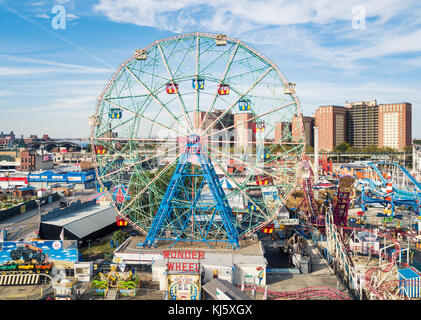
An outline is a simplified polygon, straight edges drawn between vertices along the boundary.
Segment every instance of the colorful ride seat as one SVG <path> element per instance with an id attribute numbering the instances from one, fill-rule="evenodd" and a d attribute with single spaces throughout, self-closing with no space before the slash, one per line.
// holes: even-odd
<path id="1" fill-rule="evenodd" d="M 246 99 L 240 99 L 238 102 L 239 111 L 247 111 L 251 109 L 251 105 L 250 100 Z"/>
<path id="2" fill-rule="evenodd" d="M 265 150 L 266 151 L 262 152 L 258 155 L 258 159 L 260 160 L 264 160 L 269 158 L 269 152 Z"/>
<path id="3" fill-rule="evenodd" d="M 274 224 L 270 224 L 266 225 L 266 226 L 262 228 L 262 232 L 268 234 L 269 234 L 273 233 L 274 229 Z"/>
<path id="4" fill-rule="evenodd" d="M 221 95 L 228 95 L 230 91 L 230 86 L 227 84 L 220 84 L 218 87 L 218 94 Z"/>
<path id="5" fill-rule="evenodd" d="M 105 154 L 107 150 L 105 147 L 106 146 L 100 145 L 95 145 L 94 147 L 95 153 L 99 155 L 101 154 Z"/>
<path id="6" fill-rule="evenodd" d="M 247 211 L 254 211 L 258 209 L 258 207 L 256 205 L 249 203 L 247 207 Z"/>
<path id="7" fill-rule="evenodd" d="M 253 130 L 255 133 L 264 132 L 265 130 L 265 123 L 263 122 L 254 122 L 253 125 Z"/>
<path id="8" fill-rule="evenodd" d="M 192 79 L 192 85 L 193 89 L 198 90 L 203 90 L 204 88 L 205 80 L 203 79 L 197 78 L 199 79 Z"/>
<path id="9" fill-rule="evenodd" d="M 123 226 L 127 226 L 127 224 L 128 224 L 126 220 L 118 216 L 116 216 L 116 222 L 117 226 L 121 227 Z"/>
<path id="10" fill-rule="evenodd" d="M 261 186 L 265 186 L 271 184 L 272 182 L 272 178 L 267 176 L 257 175 L 255 181 L 256 179 L 256 184 Z"/>
<path id="11" fill-rule="evenodd" d="M 166 86 L 166 92 L 169 94 L 174 94 L 178 92 L 178 85 L 177 83 L 171 84 L 173 83 L 167 83 Z"/>
<path id="12" fill-rule="evenodd" d="M 122 116 L 122 110 L 117 108 L 112 108 L 114 109 L 110 109 L 109 114 L 109 118 L 114 119 L 120 119 Z"/>
<path id="13" fill-rule="evenodd" d="M 107 181 L 103 183 L 104 187 L 102 187 L 100 183 L 97 182 L 96 184 L 96 188 L 97 192 L 104 192 L 110 189 L 111 183 L 110 181 Z"/>

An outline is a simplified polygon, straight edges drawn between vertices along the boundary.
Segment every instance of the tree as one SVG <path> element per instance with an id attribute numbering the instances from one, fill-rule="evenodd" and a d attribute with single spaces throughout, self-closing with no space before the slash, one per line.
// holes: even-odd
<path id="1" fill-rule="evenodd" d="M 333 151 L 335 152 L 344 153 L 349 147 L 350 149 L 350 145 L 346 142 L 342 142 L 342 143 L 338 145 L 335 147 L 334 147 Z"/>
<path id="2" fill-rule="evenodd" d="M 310 146 L 306 146 L 306 151 L 304 151 L 308 154 L 313 154 L 314 152 L 314 147 Z"/>
<path id="3" fill-rule="evenodd" d="M 378 153 L 379 151 L 378 147 L 374 145 L 369 145 L 371 146 L 368 146 L 362 149 L 362 152 L 365 153 Z"/>
<path id="4" fill-rule="evenodd" d="M 350 146 L 346 151 L 346 153 L 361 153 L 361 149 L 358 148 L 354 146 Z"/>
<path id="5" fill-rule="evenodd" d="M 412 153 L 413 146 L 411 145 L 407 146 L 404 148 L 405 153 Z"/>
<path id="6" fill-rule="evenodd" d="M 115 231 L 112 237 L 112 240 L 116 240 L 119 245 L 121 244 L 130 236 L 129 233 L 125 232 L 121 230 L 116 230 L 118 231 Z"/>

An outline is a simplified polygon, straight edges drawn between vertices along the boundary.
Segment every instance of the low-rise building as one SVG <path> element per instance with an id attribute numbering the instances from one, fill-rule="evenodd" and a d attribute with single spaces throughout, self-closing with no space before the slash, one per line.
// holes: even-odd
<path id="1" fill-rule="evenodd" d="M 50 187 L 54 185 L 61 184 L 73 184 L 75 189 L 75 190 L 79 190 L 90 189 L 95 187 L 95 176 L 96 178 L 95 170 L 82 171 L 79 167 L 74 166 L 72 167 L 61 167 L 57 169 L 35 172 L 31 172 L 28 176 L 28 182 L 29 184 L 38 188 L 45 188 Z"/>

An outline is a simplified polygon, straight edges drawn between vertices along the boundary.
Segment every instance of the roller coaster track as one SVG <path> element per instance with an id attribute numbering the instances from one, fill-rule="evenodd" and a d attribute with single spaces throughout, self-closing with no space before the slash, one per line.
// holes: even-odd
<path id="1" fill-rule="evenodd" d="M 307 176 L 303 176 L 302 178 L 303 200 L 297 208 L 297 211 L 304 203 L 305 213 L 309 220 L 313 220 L 317 218 L 319 211 L 318 205 L 315 199 L 312 187 L 312 183 L 311 181 L 314 175 L 314 171 L 313 171 L 311 163 L 308 159 L 304 159 L 301 165 L 302 171 L 303 169 Z"/>
<path id="2" fill-rule="evenodd" d="M 393 186 L 396 193 L 401 196 L 408 197 L 414 196 L 414 192 L 421 192 L 421 184 L 410 174 L 408 170 L 397 163 L 382 162 L 374 163 L 368 162 L 370 163 L 362 163 L 373 171 L 379 179 L 380 185 L 384 187 L 388 182 L 380 170 L 378 166 L 388 166 L 389 169 L 386 171 L 391 171 L 393 172 L 392 176 Z M 374 184 L 372 180 L 373 177 L 369 178 L 362 179 L 367 182 L 371 190 L 374 191 L 378 190 L 380 186 Z M 406 189 L 401 185 L 399 183 L 399 176 L 401 176 L 401 181 L 405 180 L 407 181 L 406 185 L 408 185 Z M 409 190 L 409 182 L 413 183 L 413 189 Z"/>
<path id="3" fill-rule="evenodd" d="M 350 300 L 350 298 L 338 290 L 334 288 L 330 287 L 309 287 L 301 289 L 294 291 L 290 291 L 280 292 L 271 290 L 267 290 L 266 292 L 268 296 L 272 296 L 272 299 L 299 300 L 307 300 L 317 298 L 323 298 L 331 300 Z M 254 290 L 254 285 L 247 284 L 244 287 L 245 290 Z M 264 293 L 265 289 L 256 285 L 255 291 Z"/>
<path id="4" fill-rule="evenodd" d="M 392 242 L 395 247 L 395 249 L 389 260 L 388 258 L 389 263 L 383 268 L 377 266 L 369 268 L 364 274 L 364 278 L 365 284 L 369 292 L 370 292 L 380 299 L 386 299 L 386 291 L 392 294 L 391 290 L 400 284 L 398 280 L 386 281 L 376 285 L 373 277 L 378 273 L 384 273 L 384 279 L 386 278 L 388 273 L 392 271 L 396 263 L 397 258 L 400 254 L 401 248 L 399 241 L 387 233 L 381 232 L 379 231 L 375 232 L 369 229 L 352 227 L 344 226 L 336 226 L 336 228 L 340 228 L 344 230 L 349 230 L 364 231 L 376 234 L 387 239 Z M 347 247 L 343 241 L 342 236 L 338 233 L 336 239 L 342 243 L 342 247 L 346 248 Z M 345 254 L 352 263 L 352 259 L 347 252 Z M 326 219 L 326 223 L 328 223 L 328 219 Z M 318 226 L 322 226 L 314 224 L 312 225 Z M 331 212 L 330 210 L 327 211 Z"/>
<path id="5" fill-rule="evenodd" d="M 314 197 L 314 194 L 312 188 L 311 178 L 305 178 L 302 185 L 304 192 L 304 202 L 306 213 L 309 218 L 315 218 L 318 216 L 318 212 L 319 212 L 317 203 Z"/>

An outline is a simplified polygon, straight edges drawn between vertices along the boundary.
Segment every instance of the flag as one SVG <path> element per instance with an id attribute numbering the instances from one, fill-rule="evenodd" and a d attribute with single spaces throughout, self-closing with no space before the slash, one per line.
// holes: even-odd
<path id="1" fill-rule="evenodd" d="M 63 242 L 64 238 L 64 228 L 62 228 L 60 235 L 60 240 L 62 240 Z"/>

